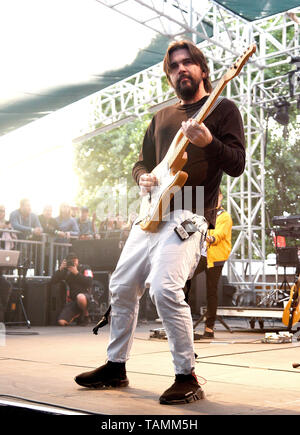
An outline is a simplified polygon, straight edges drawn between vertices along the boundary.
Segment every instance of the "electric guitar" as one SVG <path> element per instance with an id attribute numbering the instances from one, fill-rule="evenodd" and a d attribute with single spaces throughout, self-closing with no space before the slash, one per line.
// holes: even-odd
<path id="1" fill-rule="evenodd" d="M 296 279 L 296 280 L 291 289 L 290 296 L 290 298 L 284 310 L 282 318 L 282 323 L 287 326 L 289 330 L 293 327 L 292 326 L 300 320 L 300 274 Z"/>
<path id="2" fill-rule="evenodd" d="M 148 194 L 142 197 L 139 215 L 139 224 L 144 231 L 155 232 L 174 194 L 183 187 L 188 177 L 188 173 L 181 171 L 187 160 L 187 156 L 185 151 L 190 141 L 185 137 L 181 128 L 180 128 L 173 140 L 163 160 L 155 167 L 151 173 L 155 175 L 158 181 L 157 186 L 154 186 Z M 210 112 L 217 99 L 229 81 L 238 75 L 244 65 L 256 50 L 256 45 L 252 44 L 236 61 L 221 78 L 205 103 L 194 118 L 200 125 Z"/>

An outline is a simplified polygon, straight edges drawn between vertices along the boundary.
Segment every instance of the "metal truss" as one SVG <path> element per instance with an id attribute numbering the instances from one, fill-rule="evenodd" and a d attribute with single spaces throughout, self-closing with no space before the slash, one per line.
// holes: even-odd
<path id="1" fill-rule="evenodd" d="M 241 53 L 254 41 L 257 46 L 257 51 L 239 75 L 226 86 L 225 95 L 235 101 L 241 112 L 244 122 L 247 147 L 247 160 L 244 174 L 238 178 L 227 177 L 227 208 L 234 220 L 233 234 L 235 240 L 230 258 L 227 265 L 229 281 L 243 288 L 253 289 L 258 281 L 265 283 L 265 239 L 266 235 L 265 218 L 264 152 L 265 148 L 265 132 L 267 111 L 281 95 L 287 95 L 290 99 L 291 103 L 295 103 L 300 90 L 300 73 L 290 61 L 290 56 L 294 57 L 299 56 L 299 21 L 300 7 L 292 11 L 250 23 L 212 1 L 172 0 L 96 0 L 100 3 L 138 22 L 160 34 L 173 40 L 187 35 L 195 41 L 204 52 L 208 60 L 212 82 L 216 82 Z M 154 112 L 165 105 L 172 104 L 176 98 L 172 90 L 167 86 L 162 69 L 162 64 L 158 64 L 94 94 L 93 130 L 97 127 L 97 135 L 105 128 L 114 127 L 121 120 L 125 122 L 150 112 Z M 280 77 L 276 77 L 276 68 L 280 65 L 286 65 L 288 71 L 293 72 Z M 293 96 L 291 92 L 291 80 L 293 84 Z"/>

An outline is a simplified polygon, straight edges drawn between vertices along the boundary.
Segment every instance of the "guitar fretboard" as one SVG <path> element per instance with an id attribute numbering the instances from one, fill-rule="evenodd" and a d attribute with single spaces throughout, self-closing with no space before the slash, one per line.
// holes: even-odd
<path id="1" fill-rule="evenodd" d="M 189 142 L 189 140 L 184 136 L 181 127 L 173 140 L 171 145 L 168 151 L 168 164 L 170 168 L 171 168 L 178 157 L 182 156 Z M 196 121 L 200 124 L 205 119 L 216 100 L 223 90 L 226 84 L 223 76 L 218 82 L 209 97 L 195 117 Z"/>

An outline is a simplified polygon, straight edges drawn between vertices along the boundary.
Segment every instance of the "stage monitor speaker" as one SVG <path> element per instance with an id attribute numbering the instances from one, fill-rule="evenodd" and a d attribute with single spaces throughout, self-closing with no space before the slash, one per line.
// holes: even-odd
<path id="1" fill-rule="evenodd" d="M 294 246 L 296 247 L 289 247 L 277 248 L 276 256 L 277 264 L 278 266 L 289 267 L 295 267 L 299 266 L 300 262 L 300 247 Z"/>
<path id="2" fill-rule="evenodd" d="M 48 306 L 48 325 L 57 325 L 58 317 L 66 303 L 66 298 L 67 290 L 65 282 L 58 282 L 60 283 L 49 285 Z"/>
<path id="3" fill-rule="evenodd" d="M 24 304 L 27 316 L 32 326 L 46 326 L 48 323 L 48 291 L 49 279 L 37 278 L 27 278 L 24 290 Z"/>
<path id="4" fill-rule="evenodd" d="M 122 242 L 118 239 L 101 239 L 97 240 L 76 240 L 72 241 L 72 249 L 78 256 L 81 264 L 89 265 L 93 271 L 113 271 L 116 266 L 120 256 L 122 248 Z"/>
<path id="5" fill-rule="evenodd" d="M 206 307 L 207 303 L 206 279 L 206 275 L 204 271 L 203 271 L 192 278 L 192 283 L 191 288 L 189 294 L 189 306 L 190 304 L 192 314 L 199 315 L 200 311 L 200 307 Z M 223 306 L 223 277 L 221 274 L 218 284 L 218 306 Z"/>
<path id="6" fill-rule="evenodd" d="M 138 320 L 142 321 L 143 320 L 151 321 L 156 319 L 159 317 L 157 313 L 156 307 L 153 303 L 150 297 L 148 288 L 146 288 L 144 293 L 142 297 L 139 302 L 139 313 Z"/>

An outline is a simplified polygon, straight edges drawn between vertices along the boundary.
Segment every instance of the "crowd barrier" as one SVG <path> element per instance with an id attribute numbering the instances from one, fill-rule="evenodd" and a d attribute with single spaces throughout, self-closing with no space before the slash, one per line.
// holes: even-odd
<path id="1" fill-rule="evenodd" d="M 24 239 L 26 238 L 19 238 L 22 236 L 19 232 L 11 230 L 6 230 L 0 232 L 0 249 L 9 250 L 15 250 L 20 252 L 18 266 L 26 267 L 32 276 L 51 276 L 59 266 L 62 260 L 66 257 L 72 246 L 71 240 L 60 242 L 53 236 L 46 234 L 32 238 Z M 1 233 L 11 234 L 11 238 L 1 237 Z M 14 234 L 17 238 L 13 238 Z"/>
<path id="2" fill-rule="evenodd" d="M 91 291 L 93 303 L 89 309 L 92 320 L 97 321 L 107 310 L 109 303 L 109 281 L 111 273 L 115 268 L 125 242 L 120 237 L 120 231 L 111 231 L 109 235 L 102 235 L 97 239 L 83 239 L 72 237 L 66 242 L 59 241 L 53 236 L 45 234 L 35 239 L 2 239 L 0 234 L 0 249 L 20 251 L 18 266 L 13 269 L 5 269 L 4 275 L 12 285 L 12 291 L 5 316 L 5 324 L 10 325 L 23 324 L 28 326 L 39 326 L 56 325 L 58 315 L 66 302 L 66 288 L 62 289 L 60 285 L 51 285 L 50 278 L 59 267 L 62 261 L 67 255 L 71 251 L 76 253 L 81 264 L 88 265 L 92 269 L 94 277 L 93 284 Z M 17 232 L 9 231 L 10 233 L 17 234 Z"/>
<path id="3" fill-rule="evenodd" d="M 43 233 L 41 236 L 34 236 L 28 239 L 20 238 L 21 234 L 16 231 L 7 229 L 0 231 L 0 249 L 11 250 L 15 250 L 20 252 L 19 261 L 19 266 L 23 266 L 27 268 L 30 276 L 52 276 L 54 272 L 58 269 L 63 259 L 67 256 L 70 251 L 74 251 L 79 256 L 80 264 L 88 264 L 94 270 L 114 270 L 120 254 L 128 234 L 126 232 L 117 230 L 104 231 L 99 234 L 97 239 L 83 239 L 76 237 L 72 237 L 68 240 L 64 239 L 62 241 L 55 236 Z M 1 233 L 11 234 L 11 238 L 2 238 Z"/>

